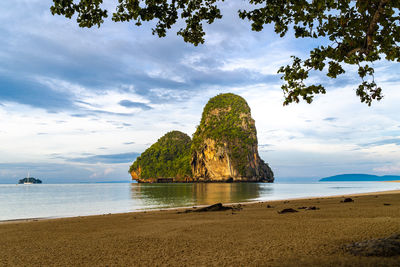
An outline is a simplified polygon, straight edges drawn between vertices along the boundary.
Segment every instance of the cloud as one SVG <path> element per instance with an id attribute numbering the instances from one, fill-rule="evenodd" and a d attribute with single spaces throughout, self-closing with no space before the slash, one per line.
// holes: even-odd
<path id="1" fill-rule="evenodd" d="M 238 6 L 224 5 L 225 21 L 241 21 L 230 26 L 220 24 L 211 28 L 209 32 L 211 36 L 222 34 L 226 37 L 233 37 L 227 32 L 234 32 L 238 39 L 224 40 L 225 47 L 217 47 L 215 43 L 197 47 L 186 44 L 178 37 L 170 32 L 166 38 L 160 39 L 151 35 L 150 25 L 144 25 L 140 28 L 132 28 L 127 24 L 106 23 L 99 29 L 81 29 L 59 16 L 52 16 L 48 10 L 48 4 L 38 2 L 26 6 L 25 15 L 15 9 L 17 5 L 1 4 L 2 9 L 7 10 L 16 21 L 11 30 L 7 23 L 0 24 L 0 31 L 4 37 L 2 43 L 4 53 L 0 54 L 0 60 L 7 68 L 8 82 L 28 81 L 22 84 L 11 86 L 17 94 L 12 96 L 8 92 L 8 100 L 49 110 L 71 110 L 75 114 L 89 114 L 94 117 L 96 113 L 109 112 L 104 114 L 122 116 L 125 112 L 112 111 L 103 106 L 97 107 L 97 99 L 107 91 L 119 91 L 131 92 L 133 86 L 136 94 L 143 97 L 144 102 L 125 97 L 119 104 L 126 108 L 137 108 L 149 111 L 153 106 L 149 104 L 163 104 L 167 102 L 183 101 L 210 86 L 229 86 L 260 82 L 280 81 L 276 74 L 267 75 L 250 64 L 237 68 L 226 68 L 227 60 L 233 60 L 237 57 L 243 57 L 242 48 L 235 52 L 236 44 L 242 44 L 242 38 L 255 41 L 243 33 L 249 33 L 248 23 L 244 22 L 237 17 Z M 278 54 L 270 52 L 261 58 L 270 60 L 270 55 Z M 254 52 L 252 57 L 259 59 L 261 53 Z M 132 37 L 132 33 L 141 34 L 141 38 Z M 232 52 L 228 58 L 225 51 Z M 4 34 L 12 31 L 19 34 Z M 269 51 L 271 44 L 264 50 Z M 80 40 L 73 43 L 69 40 Z M 43 14 L 39 18 L 36 14 Z M 266 66 L 263 61 L 260 65 Z"/>
<path id="2" fill-rule="evenodd" d="M 392 144 L 395 145 L 400 146 L 400 138 L 387 138 L 389 139 L 385 139 L 368 143 L 360 144 L 359 145 L 359 146 L 364 147 L 370 147 L 377 146 L 388 145 Z"/>
<path id="3" fill-rule="evenodd" d="M 121 116 L 132 116 L 132 113 L 114 112 L 103 110 L 86 110 L 87 114 L 88 115 L 93 116 L 104 115 Z"/>
<path id="4" fill-rule="evenodd" d="M 141 153 L 133 152 L 129 152 L 131 153 L 111 154 L 99 155 L 84 157 L 70 158 L 66 160 L 70 162 L 75 162 L 91 164 L 105 163 L 105 164 L 126 163 L 133 162 L 140 154 Z"/>
<path id="5" fill-rule="evenodd" d="M 92 153 L 85 152 L 80 154 L 83 156 L 91 156 L 95 154 Z"/>
<path id="6" fill-rule="evenodd" d="M 84 118 L 89 117 L 89 114 L 71 114 L 70 116 L 78 118 Z"/>
<path id="7" fill-rule="evenodd" d="M 57 111 L 65 109 L 71 109 L 75 107 L 72 100 L 71 95 L 66 92 L 56 92 L 38 83 L 31 79 L 24 77 L 14 77 L 11 75 L 5 75 L 0 72 L 0 100 L 20 103 L 34 107 L 41 108 L 51 111 Z"/>
<path id="8" fill-rule="evenodd" d="M 129 108 L 138 108 L 144 110 L 148 110 L 153 109 L 150 106 L 144 103 L 129 101 L 131 100 L 121 100 L 119 103 L 121 106 Z"/>
<path id="9" fill-rule="evenodd" d="M 329 122 L 334 121 L 335 121 L 339 118 L 333 117 L 329 117 L 322 119 L 325 121 L 331 121 Z"/>
<path id="10" fill-rule="evenodd" d="M 131 145 L 136 143 L 134 142 L 126 142 L 122 144 L 126 145 Z"/>
<path id="11" fill-rule="evenodd" d="M 115 170 L 115 168 L 107 167 L 109 168 L 107 168 L 103 170 L 97 171 L 91 174 L 90 177 L 91 178 L 99 178 L 109 175 L 109 174 L 114 172 Z"/>
<path id="12" fill-rule="evenodd" d="M 273 146 L 272 144 L 260 144 L 257 146 L 262 147 L 264 147 L 262 148 Z"/>
<path id="13" fill-rule="evenodd" d="M 376 172 L 388 174 L 399 174 L 400 172 L 400 164 L 392 164 L 390 165 L 386 165 L 374 168 L 373 170 Z"/>

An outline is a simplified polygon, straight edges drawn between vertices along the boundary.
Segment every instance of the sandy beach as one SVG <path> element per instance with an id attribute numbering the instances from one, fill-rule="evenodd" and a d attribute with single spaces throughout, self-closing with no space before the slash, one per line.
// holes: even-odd
<path id="1" fill-rule="evenodd" d="M 400 191 L 350 195 L 354 202 L 343 203 L 344 196 L 255 203 L 242 205 L 242 210 L 233 211 L 199 212 L 182 213 L 185 209 L 55 219 L 6 222 L 0 224 L 0 266 L 7 266 L 148 266 L 158 266 L 163 265 L 186 266 L 208 265 L 217 266 L 380 266 L 398 266 L 400 256 L 383 257 L 373 256 L 354 256 L 344 249 L 346 244 L 372 239 L 381 238 L 400 233 Z M 279 214 L 278 212 L 290 207 L 298 212 Z M 298 209 L 303 207 L 316 207 L 316 210 Z"/>

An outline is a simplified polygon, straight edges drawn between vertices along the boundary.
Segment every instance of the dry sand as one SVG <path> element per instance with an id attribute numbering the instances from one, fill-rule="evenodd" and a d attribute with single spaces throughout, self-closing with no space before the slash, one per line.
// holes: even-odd
<path id="1" fill-rule="evenodd" d="M 363 257 L 350 255 L 342 249 L 344 244 L 369 239 L 385 237 L 400 232 L 400 192 L 351 195 L 355 202 L 341 203 L 342 197 L 332 197 L 258 203 L 244 205 L 241 211 L 228 211 L 178 214 L 176 210 L 108 215 L 31 221 L 25 222 L 21 221 L 9 222 L 0 224 L 0 266 L 158 266 L 162 265 L 187 266 L 207 265 L 222 266 L 400 266 L 400 256 L 386 257 Z M 278 214 L 284 208 L 296 209 L 298 213 Z M 316 206 L 320 210 L 311 210 L 297 209 L 302 206 Z M 268 203 L 273 208 L 266 208 Z"/>

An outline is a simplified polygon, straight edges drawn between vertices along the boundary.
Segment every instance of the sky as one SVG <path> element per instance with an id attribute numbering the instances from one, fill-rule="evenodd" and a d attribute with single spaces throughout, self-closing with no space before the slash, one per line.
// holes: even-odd
<path id="1" fill-rule="evenodd" d="M 260 156 L 272 167 L 276 178 L 317 178 L 346 173 L 364 173 L 380 175 L 400 175 L 400 115 L 399 111 L 400 93 L 400 64 L 383 61 L 375 63 L 375 80 L 383 88 L 384 99 L 369 107 L 361 102 L 354 92 L 360 82 L 355 67 L 346 66 L 346 74 L 333 81 L 316 72 L 310 80 L 320 82 L 327 87 L 327 94 L 316 97 L 311 105 L 304 103 L 283 106 L 282 82 L 277 71 L 280 66 L 289 64 L 291 55 L 306 58 L 310 50 L 323 40 L 296 39 L 291 35 L 281 38 L 274 33 L 273 26 L 267 25 L 262 32 L 252 32 L 249 22 L 238 19 L 237 11 L 244 6 L 244 1 L 226 1 L 222 7 L 223 19 L 205 27 L 207 32 L 205 44 L 196 47 L 183 41 L 176 33 L 179 25 L 169 31 L 164 39 L 151 34 L 152 22 L 137 27 L 131 23 L 114 23 L 108 18 L 101 28 L 80 29 L 75 21 L 52 15 L 49 10 L 52 0 L 2 0 L 0 7 L 0 183 L 14 183 L 28 173 L 49 183 L 129 180 L 128 168 L 137 156 L 168 131 L 177 130 L 192 135 L 200 121 L 202 110 L 208 99 L 220 93 L 232 92 L 245 98 L 249 105 L 257 128 Z M 112 7 L 117 1 L 105 1 L 105 6 Z"/>

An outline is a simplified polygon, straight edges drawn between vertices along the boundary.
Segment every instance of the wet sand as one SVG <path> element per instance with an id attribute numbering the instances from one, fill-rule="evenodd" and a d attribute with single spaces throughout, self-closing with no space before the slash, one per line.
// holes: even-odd
<path id="1" fill-rule="evenodd" d="M 200 265 L 227 266 L 388 266 L 399 266 L 400 256 L 386 257 L 353 256 L 342 249 L 345 244 L 369 239 L 386 237 L 400 232 L 400 191 L 378 193 L 350 195 L 354 202 L 342 203 L 343 197 L 334 197 L 275 201 L 242 205 L 243 209 L 239 211 L 227 211 L 196 213 L 180 213 L 176 210 L 144 212 L 43 220 L 15 221 L 0 224 L 0 266 L 65 266 L 69 265 L 90 266 L 157 266 L 161 265 L 188 266 Z M 296 213 L 277 214 L 284 208 L 298 209 Z M 306 210 L 297 208 L 315 206 L 320 210 Z"/>

